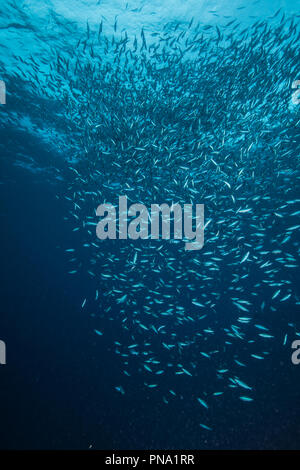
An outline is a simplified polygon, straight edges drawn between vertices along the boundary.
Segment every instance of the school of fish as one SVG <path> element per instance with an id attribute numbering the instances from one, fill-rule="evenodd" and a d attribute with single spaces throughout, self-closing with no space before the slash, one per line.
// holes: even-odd
<path id="1" fill-rule="evenodd" d="M 68 204 L 67 219 L 73 227 L 68 244 L 62 247 L 69 266 L 69 276 L 85 275 L 90 288 L 82 290 L 82 310 L 95 316 L 95 335 L 100 343 L 108 330 L 113 339 L 112 347 L 122 365 L 115 391 L 123 395 L 131 392 L 131 379 L 147 393 L 151 393 L 166 404 L 183 396 L 182 384 L 191 384 L 188 399 L 197 403 L 204 414 L 200 426 L 210 432 L 214 427 L 209 412 L 218 400 L 225 400 L 228 393 L 249 407 L 255 398 L 255 386 L 247 378 L 247 367 L 264 360 L 270 361 L 275 343 L 289 348 L 291 341 L 300 335 L 299 325 L 287 315 L 285 331 L 272 331 L 278 310 L 295 310 L 300 303 L 297 288 L 299 241 L 299 106 L 291 104 L 292 82 L 299 78 L 299 16 L 288 18 L 279 10 L 273 18 L 255 21 L 248 27 L 242 27 L 234 17 L 219 26 L 201 23 L 194 17 L 188 24 L 169 22 L 158 32 L 144 28 L 134 37 L 118 27 L 118 18 L 110 28 L 102 19 L 96 29 L 87 24 L 86 30 L 71 48 L 51 51 L 51 59 L 14 57 L 15 63 L 7 78 L 8 88 L 24 99 L 26 92 L 36 119 L 48 112 L 53 132 L 53 145 L 67 153 L 48 171 L 65 190 L 56 196 Z M 96 236 L 96 209 L 99 204 L 109 202 L 117 206 L 119 195 L 126 195 L 130 203 L 142 203 L 147 207 L 154 203 L 205 204 L 205 236 L 203 250 L 185 252 L 183 240 L 99 240 Z M 7 122 L 19 122 L 20 99 L 16 99 L 16 110 L 5 109 Z M 32 96 L 39 97 L 34 105 Z"/>

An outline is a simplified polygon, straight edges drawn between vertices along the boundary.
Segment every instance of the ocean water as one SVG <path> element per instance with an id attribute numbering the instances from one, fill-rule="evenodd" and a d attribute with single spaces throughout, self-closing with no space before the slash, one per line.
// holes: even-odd
<path id="1" fill-rule="evenodd" d="M 6 344 L 6 364 L 0 365 L 1 449 L 299 449 L 300 364 L 292 363 L 292 342 L 300 340 L 299 303 L 299 85 L 300 1 L 127 1 L 26 1 L 7 2 L 0 7 L 0 78 L 5 84 L 5 101 L 2 91 L 0 108 L 1 294 L 0 339 Z M 200 250 L 186 251 L 184 240 L 145 239 L 101 240 L 96 236 L 97 207 L 104 202 L 116 205 L 123 194 L 130 204 L 205 204 L 204 247 Z"/>

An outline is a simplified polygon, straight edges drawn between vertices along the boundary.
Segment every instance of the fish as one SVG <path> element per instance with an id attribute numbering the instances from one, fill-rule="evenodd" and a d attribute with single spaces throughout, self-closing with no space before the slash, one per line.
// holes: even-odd
<path id="1" fill-rule="evenodd" d="M 197 398 L 198 402 L 204 407 L 208 409 L 208 405 L 207 404 L 203 399 Z"/>
<path id="2" fill-rule="evenodd" d="M 245 402 L 249 402 L 253 401 L 253 399 L 249 397 L 245 396 L 240 396 L 239 398 L 240 400 Z"/>

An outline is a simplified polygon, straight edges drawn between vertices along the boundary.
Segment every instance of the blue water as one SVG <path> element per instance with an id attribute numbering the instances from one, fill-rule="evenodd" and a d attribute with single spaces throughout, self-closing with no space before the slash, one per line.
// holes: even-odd
<path id="1" fill-rule="evenodd" d="M 291 362 L 291 343 L 300 337 L 299 310 L 299 104 L 292 101 L 292 83 L 299 78 L 299 1 L 214 2 L 210 1 L 109 2 L 95 1 L 29 1 L 5 3 L 0 19 L 0 79 L 6 83 L 6 104 L 0 105 L 1 179 L 1 298 L 0 337 L 7 345 L 7 364 L 0 366 L 1 449 L 25 449 L 264 449 L 299 448 L 299 367 Z M 117 203 L 119 195 L 127 194 L 131 203 L 204 203 L 206 226 L 204 248 L 198 252 L 184 251 L 184 243 L 165 240 L 98 240 L 95 233 L 96 207 L 103 202 Z"/>

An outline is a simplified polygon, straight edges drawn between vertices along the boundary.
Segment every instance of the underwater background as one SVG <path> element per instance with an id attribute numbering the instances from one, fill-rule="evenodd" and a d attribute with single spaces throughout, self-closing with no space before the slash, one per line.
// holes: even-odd
<path id="1" fill-rule="evenodd" d="M 300 449 L 300 365 L 292 364 L 292 342 L 300 338 L 299 305 L 299 99 L 294 81 L 299 80 L 300 2 L 275 0 L 235 1 L 170 0 L 154 1 L 3 1 L 0 7 L 0 78 L 6 86 L 6 103 L 0 105 L 0 146 L 1 294 L 0 339 L 6 343 L 7 363 L 0 366 L 0 449 Z M 96 208 L 105 201 L 117 205 L 119 195 L 127 195 L 129 203 L 205 204 L 205 237 L 202 251 L 185 251 L 183 240 L 98 240 Z"/>

